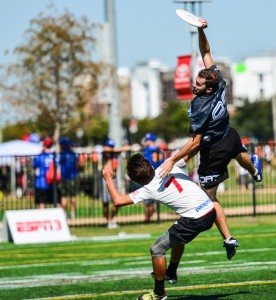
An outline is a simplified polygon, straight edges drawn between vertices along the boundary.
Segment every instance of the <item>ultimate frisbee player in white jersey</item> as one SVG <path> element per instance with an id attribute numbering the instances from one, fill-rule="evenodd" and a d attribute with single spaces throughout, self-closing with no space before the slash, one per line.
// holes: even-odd
<path id="1" fill-rule="evenodd" d="M 128 195 L 122 195 L 115 186 L 112 179 L 112 171 L 108 165 L 103 169 L 103 174 L 113 203 L 117 206 L 122 206 L 139 203 L 149 199 L 153 199 L 166 205 L 175 211 L 180 217 L 161 237 L 154 242 L 150 249 L 152 257 L 153 271 L 155 282 L 154 290 L 148 294 L 138 297 L 138 300 L 165 300 L 167 297 L 164 286 L 164 282 L 166 273 L 166 259 L 165 252 L 170 249 L 184 245 L 190 242 L 200 233 L 209 229 L 213 226 L 216 216 L 216 212 L 213 203 L 206 194 L 200 187 L 190 180 L 180 167 L 174 166 L 168 177 L 163 178 L 159 175 L 160 169 L 154 170 L 149 161 L 140 154 L 135 154 L 128 159 L 127 166 L 127 173 L 131 180 L 132 180 L 144 186 Z"/>

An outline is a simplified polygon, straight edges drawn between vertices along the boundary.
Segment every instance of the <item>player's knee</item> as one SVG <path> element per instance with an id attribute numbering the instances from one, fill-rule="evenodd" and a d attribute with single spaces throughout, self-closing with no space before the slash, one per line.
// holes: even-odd
<path id="1" fill-rule="evenodd" d="M 150 249 L 151 256 L 154 257 L 160 257 L 165 256 L 165 252 L 172 247 L 170 247 L 169 237 L 169 233 L 167 231 L 166 233 L 159 238 L 159 239 L 154 242 Z"/>
<path id="2" fill-rule="evenodd" d="M 165 250 L 161 247 L 153 245 L 152 246 L 150 249 L 150 252 L 152 257 L 161 257 L 165 256 Z"/>

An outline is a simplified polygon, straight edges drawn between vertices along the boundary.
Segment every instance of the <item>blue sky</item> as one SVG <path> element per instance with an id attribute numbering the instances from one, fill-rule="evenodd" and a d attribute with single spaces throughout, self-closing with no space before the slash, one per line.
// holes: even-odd
<path id="1" fill-rule="evenodd" d="M 191 40 L 188 28 L 175 14 L 175 9 L 184 9 L 184 4 L 176 3 L 172 0 L 115 0 L 117 26 L 118 66 L 133 68 L 138 62 L 156 58 L 173 69 L 176 63 L 177 56 L 191 53 Z M 202 5 L 202 15 L 209 23 L 209 27 L 206 31 L 215 58 L 225 57 L 234 62 L 241 61 L 246 56 L 267 54 L 270 50 L 276 51 L 276 19 L 275 15 L 276 9 L 276 0 L 265 0 L 261 1 L 251 0 L 213 0 Z M 29 21 L 45 10 L 50 1 L 42 0 L 10 0 L 1 2 L 0 9 L 0 65 L 15 60 L 12 55 L 4 55 L 5 50 L 11 50 L 24 41 L 24 32 L 29 26 Z M 61 13 L 65 7 L 77 16 L 86 15 L 91 22 L 104 22 L 104 0 L 57 0 L 52 1 Z"/>

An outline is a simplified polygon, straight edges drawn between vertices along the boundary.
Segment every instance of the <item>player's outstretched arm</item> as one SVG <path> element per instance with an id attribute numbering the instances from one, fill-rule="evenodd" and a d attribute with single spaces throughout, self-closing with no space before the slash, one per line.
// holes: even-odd
<path id="1" fill-rule="evenodd" d="M 111 198 L 115 206 L 124 206 L 128 205 L 133 204 L 133 202 L 129 196 L 130 195 L 123 195 L 118 191 L 113 182 L 113 173 L 111 169 L 109 164 L 106 164 L 102 172 L 104 178 L 106 182 Z"/>
<path id="2" fill-rule="evenodd" d="M 195 155 L 199 150 L 201 135 L 193 135 L 195 136 L 191 137 L 181 150 L 174 155 L 168 159 L 160 166 L 161 169 L 159 173 L 160 177 L 164 177 L 168 176 L 173 167 L 176 162 L 183 158 L 185 158 L 185 162 L 186 161 Z"/>
<path id="3" fill-rule="evenodd" d="M 208 27 L 208 25 L 207 21 L 203 19 L 199 19 L 199 20 L 202 24 L 202 27 L 199 27 L 198 30 L 199 48 L 204 64 L 207 69 L 214 65 L 214 62 L 212 57 L 209 43 L 204 31 L 204 29 Z"/>

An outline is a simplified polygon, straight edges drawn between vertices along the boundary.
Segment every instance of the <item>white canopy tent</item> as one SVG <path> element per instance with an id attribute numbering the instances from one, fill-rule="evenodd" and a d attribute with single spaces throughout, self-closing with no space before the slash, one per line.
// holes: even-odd
<path id="1" fill-rule="evenodd" d="M 15 175 L 15 157 L 18 156 L 28 156 L 37 155 L 42 152 L 43 146 L 39 143 L 37 143 L 19 140 L 11 140 L 13 141 L 3 142 L 5 143 L 0 143 L 0 166 L 10 166 L 11 174 L 11 192 L 14 196 L 16 188 Z"/>
<path id="2" fill-rule="evenodd" d="M 18 140 L 12 140 L 14 141 L 3 142 L 5 143 L 0 143 L 0 156 L 18 156 L 35 155 L 39 154 L 42 150 L 42 145 L 39 143 L 35 143 L 26 141 Z"/>

